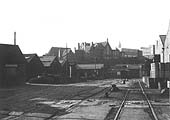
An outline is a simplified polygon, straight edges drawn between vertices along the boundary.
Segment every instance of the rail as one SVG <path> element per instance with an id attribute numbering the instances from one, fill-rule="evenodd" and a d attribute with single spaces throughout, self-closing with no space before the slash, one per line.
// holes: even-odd
<path id="1" fill-rule="evenodd" d="M 154 120 L 159 120 L 158 117 L 157 117 L 152 105 L 147 96 L 140 82 L 141 81 L 138 81 L 139 85 L 143 95 L 144 95 L 145 98 L 151 111 L 151 113 L 153 116 Z M 126 93 L 120 106 L 114 118 L 114 120 L 118 120 L 121 112 L 124 107 L 124 105 L 128 96 L 130 89 L 128 89 Z"/>
<path id="2" fill-rule="evenodd" d="M 151 109 L 152 114 L 155 120 L 158 120 L 158 117 L 157 117 L 152 105 L 147 96 L 145 92 L 144 91 L 144 90 L 140 82 L 141 81 L 138 81 L 143 94 L 144 94 L 144 95 L 146 99 L 150 109 Z"/>
<path id="3" fill-rule="evenodd" d="M 117 120 L 120 114 L 122 109 L 124 106 L 127 96 L 129 92 L 129 91 L 128 89 L 123 100 L 120 107 L 119 106 L 118 112 L 117 112 L 115 117 L 114 120 Z"/>

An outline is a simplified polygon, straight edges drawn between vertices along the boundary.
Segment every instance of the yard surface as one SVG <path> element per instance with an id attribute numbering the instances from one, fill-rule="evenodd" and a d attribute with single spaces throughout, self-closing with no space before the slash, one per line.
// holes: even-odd
<path id="1" fill-rule="evenodd" d="M 84 119 L 101 120 L 113 118 L 128 88 L 132 87 L 133 80 L 126 81 L 126 84 L 122 84 L 120 80 L 116 79 L 109 79 L 107 80 L 100 80 L 92 81 L 81 83 L 70 84 L 64 85 L 34 85 L 26 84 L 26 85 L 14 88 L 0 89 L 0 119 L 9 120 L 15 119 L 16 120 L 40 120 L 49 119 L 53 120 L 74 119 L 72 120 Z M 167 120 L 170 118 L 168 111 L 170 111 L 168 101 L 168 97 L 160 96 L 160 92 L 155 89 L 147 89 L 147 92 L 155 105 L 155 109 L 158 114 L 159 118 Z M 111 84 L 116 84 L 120 89 L 120 91 L 110 93 L 108 97 L 105 96 L 106 91 L 110 90 Z M 164 104 L 163 108 L 160 104 L 156 105 L 157 102 Z"/>

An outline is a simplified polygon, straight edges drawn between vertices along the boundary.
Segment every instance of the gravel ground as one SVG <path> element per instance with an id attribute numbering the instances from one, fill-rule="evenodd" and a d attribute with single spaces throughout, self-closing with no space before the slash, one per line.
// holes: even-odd
<path id="1" fill-rule="evenodd" d="M 106 120 L 113 119 L 125 94 L 128 89 L 134 89 L 133 94 L 130 99 L 138 100 L 142 98 L 138 95 L 138 91 L 134 90 L 139 87 L 137 83 L 133 80 L 126 81 L 126 84 L 122 84 L 119 80 L 113 80 L 109 79 L 111 80 L 106 80 L 102 81 L 102 80 L 83 83 L 69 84 L 71 85 L 41 86 L 27 85 L 14 88 L 6 89 L 0 89 L 0 119 L 6 117 L 6 114 L 1 114 L 2 111 L 9 112 L 14 111 L 28 113 L 43 113 L 53 115 L 54 119 L 60 117 L 61 119 L 68 116 L 74 115 L 78 117 L 83 116 L 89 119 L 91 118 L 86 115 L 89 109 L 91 110 L 90 114 L 92 115 L 94 119 L 98 120 L 97 115 L 103 116 L 102 118 Z M 164 103 L 168 102 L 168 96 L 161 96 L 159 90 L 155 89 L 145 89 L 150 99 L 155 102 L 160 102 Z M 169 106 L 162 106 L 158 105 L 154 107 L 156 111 L 159 115 L 158 115 L 161 120 L 167 120 L 168 116 L 170 116 L 167 111 L 169 111 Z M 109 88 L 112 83 L 117 84 L 121 91 L 116 92 L 111 92 L 107 98 L 105 95 L 105 93 Z M 67 111 L 67 107 L 74 105 L 77 107 L 71 109 L 72 113 Z M 87 101 L 77 105 L 75 105 L 85 99 L 87 97 Z M 58 103 L 62 103 L 62 106 L 58 107 L 53 107 L 58 105 Z M 98 92 L 103 91 L 99 94 L 94 95 L 94 93 Z M 144 112 L 147 112 L 147 109 L 144 109 Z M 66 108 L 61 109 L 64 105 Z M 104 110 L 106 112 L 101 112 Z M 19 119 L 23 119 L 23 117 Z M 85 104 L 88 103 L 88 105 Z"/>
<path id="2" fill-rule="evenodd" d="M 81 87 L 76 86 L 72 87 L 71 86 L 59 87 L 55 87 L 37 86 L 33 86 L 28 85 L 24 86 L 20 87 L 22 88 L 8 89 L 1 89 L 0 92 L 0 110 L 11 111 L 17 111 L 32 112 L 36 111 L 43 112 L 45 111 L 49 113 L 50 112 L 56 111 L 56 108 L 52 108 L 46 105 L 41 105 L 36 103 L 36 101 L 31 101 L 31 99 L 39 98 L 58 101 L 62 99 L 69 99 L 73 98 L 73 97 L 83 93 L 85 91 L 94 89 L 97 87 L 87 87 L 89 86 Z M 83 99 L 81 96 L 80 99 Z"/>

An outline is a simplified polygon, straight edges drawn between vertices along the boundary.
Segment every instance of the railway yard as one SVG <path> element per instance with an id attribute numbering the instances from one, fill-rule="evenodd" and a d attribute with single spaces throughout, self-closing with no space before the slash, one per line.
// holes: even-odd
<path id="1" fill-rule="evenodd" d="M 162 95 L 158 89 L 150 89 L 145 86 L 141 81 L 141 79 L 131 79 L 125 82 L 125 84 L 119 79 L 107 79 L 105 80 L 101 80 L 91 81 L 80 83 L 57 85 L 28 84 L 16 88 L 4 89 L 0 89 L 0 119 L 5 120 L 128 120 L 170 120 L 170 112 L 169 95 Z M 113 84 L 116 85 L 117 90 L 112 87 Z"/>

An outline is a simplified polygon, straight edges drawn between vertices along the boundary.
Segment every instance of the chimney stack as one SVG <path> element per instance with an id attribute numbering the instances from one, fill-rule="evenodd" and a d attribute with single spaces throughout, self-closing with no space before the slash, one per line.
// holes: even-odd
<path id="1" fill-rule="evenodd" d="M 16 32 L 14 32 L 14 45 L 16 45 Z"/>
<path id="2" fill-rule="evenodd" d="M 92 41 L 92 46 L 93 48 L 94 44 Z"/>
<path id="3" fill-rule="evenodd" d="M 78 43 L 78 50 L 80 50 L 80 43 Z"/>

